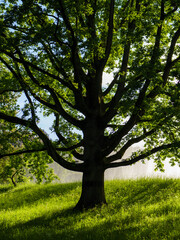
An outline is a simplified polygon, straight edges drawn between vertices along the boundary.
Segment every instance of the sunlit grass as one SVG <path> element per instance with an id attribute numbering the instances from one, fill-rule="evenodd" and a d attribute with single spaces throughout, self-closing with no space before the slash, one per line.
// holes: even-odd
<path id="1" fill-rule="evenodd" d="M 31 185 L 33 184 L 20 185 L 16 189 L 9 186 L 0 186 L 0 239 L 31 240 L 43 240 L 60 239 L 64 240 L 68 239 L 90 239 L 97 240 L 106 239 L 111 240 L 118 239 L 116 240 L 153 239 L 164 240 L 169 239 L 176 240 L 180 239 L 180 179 L 142 179 L 138 180 L 125 180 L 107 181 L 105 184 L 106 196 L 108 205 L 106 205 L 82 212 L 76 212 L 72 210 L 80 197 L 81 187 L 81 183 L 63 184 Z"/>

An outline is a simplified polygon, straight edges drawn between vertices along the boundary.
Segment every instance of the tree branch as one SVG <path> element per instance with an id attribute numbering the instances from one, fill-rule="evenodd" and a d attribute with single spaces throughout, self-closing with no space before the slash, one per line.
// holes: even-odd
<path id="1" fill-rule="evenodd" d="M 37 149 L 23 150 L 10 153 L 2 154 L 0 154 L 0 158 L 13 156 L 29 153 L 40 152 L 48 150 L 45 148 L 41 148 L 43 149 Z"/>
<path id="2" fill-rule="evenodd" d="M 117 82 L 117 80 L 120 74 L 120 72 L 117 72 L 114 77 L 114 78 L 105 91 L 104 91 L 102 95 L 105 96 L 109 93 Z"/>
<path id="3" fill-rule="evenodd" d="M 28 100 L 28 101 L 30 105 L 31 114 L 32 118 L 32 121 L 35 123 L 37 117 L 36 116 L 34 106 L 32 101 L 28 93 L 28 91 L 24 88 L 24 84 L 25 85 L 21 74 L 20 71 L 18 64 L 18 63 L 15 62 L 15 64 L 19 77 L 19 82 L 21 86 L 24 90 L 25 95 Z"/>
<path id="4" fill-rule="evenodd" d="M 72 44 L 70 45 L 72 56 L 71 54 L 71 59 L 74 69 L 74 74 L 75 80 L 78 84 L 78 88 L 81 92 L 82 88 L 82 80 L 86 79 L 86 75 L 81 67 L 80 59 L 78 53 L 77 44 L 77 40 L 75 36 L 74 31 L 69 20 L 65 10 L 64 3 L 64 1 L 62 0 L 60 2 L 59 0 L 60 11 L 65 24 L 67 29 L 70 31 L 71 36 L 72 40 Z"/>
<path id="5" fill-rule="evenodd" d="M 19 55 L 25 69 L 28 75 L 33 82 L 39 86 L 39 87 L 44 88 L 50 92 L 55 102 L 55 105 L 52 104 L 45 101 L 36 95 L 31 91 L 31 93 L 35 98 L 37 100 L 41 103 L 53 110 L 57 111 L 68 121 L 74 125 L 80 128 L 82 128 L 82 122 L 70 116 L 63 108 L 60 103 L 56 94 L 52 88 L 51 88 L 47 85 L 40 84 L 33 75 L 29 68 L 20 51 L 17 49 Z M 23 80 L 21 74 L 20 75 L 20 76 L 16 73 L 8 63 L 2 59 L 1 60 L 12 73 L 21 83 Z M 32 115 L 33 117 L 34 120 L 35 114 L 34 112 L 33 114 L 32 102 L 30 98 L 28 99 L 30 102 Z M 27 92 L 24 88 L 24 90 L 26 93 L 27 95 Z M 27 85 L 26 84 L 24 81 L 23 84 Z M 30 89 L 29 86 L 28 88 Z M 21 84 L 22 86 L 22 83 Z"/>
<path id="6" fill-rule="evenodd" d="M 34 132 L 38 135 L 43 142 L 45 147 L 47 150 L 48 155 L 52 157 L 52 159 L 63 167 L 69 170 L 71 170 L 81 172 L 84 170 L 84 164 L 82 163 L 75 163 L 67 162 L 64 158 L 59 155 L 56 149 L 56 147 L 54 147 L 51 141 L 46 135 L 45 133 L 41 131 L 42 130 L 38 128 L 37 125 L 34 125 L 31 127 Z"/>
<path id="7" fill-rule="evenodd" d="M 7 120 L 5 121 L 9 122 L 22 125 L 31 129 L 36 133 L 43 142 L 46 150 L 47 150 L 48 155 L 52 157 L 54 161 L 58 163 L 65 168 L 70 170 L 82 172 L 84 168 L 84 164 L 82 162 L 81 164 L 77 163 L 72 163 L 68 162 L 61 157 L 57 152 L 51 141 L 46 135 L 36 124 L 31 121 L 18 118 L 19 117 L 10 116 L 1 112 L 0 113 L 0 119 Z"/>
<path id="8" fill-rule="evenodd" d="M 114 26 L 113 26 L 114 10 L 114 0 L 111 0 L 110 3 L 109 17 L 108 26 L 108 30 L 106 44 L 105 53 L 105 57 L 102 59 L 101 64 L 101 69 L 103 70 L 109 57 L 111 49 L 113 36 L 113 32 Z"/>
<path id="9" fill-rule="evenodd" d="M 64 77 L 64 78 L 68 79 L 67 73 L 65 71 L 61 65 L 60 61 L 57 58 L 53 53 L 51 50 L 51 46 L 50 48 L 49 43 L 48 44 L 47 42 L 48 46 L 43 42 L 42 43 L 44 47 L 44 49 L 48 56 L 51 62 L 52 66 L 53 67 L 54 67 L 56 71 L 61 73 Z M 71 87 L 73 88 L 73 86 L 71 83 Z M 69 84 L 70 86 L 70 83 Z"/>
<path id="10" fill-rule="evenodd" d="M 109 163 L 117 160 L 122 158 L 122 157 L 127 149 L 134 144 L 139 142 L 148 136 L 149 136 L 156 132 L 157 129 L 152 129 L 151 131 L 147 132 L 140 136 L 129 140 L 117 153 L 111 156 L 106 159 L 105 163 Z"/>
<path id="11" fill-rule="evenodd" d="M 145 97 L 145 95 L 150 83 L 150 79 L 146 79 L 146 80 L 139 94 L 136 102 L 134 106 L 134 109 L 130 118 L 127 123 L 112 136 L 109 141 L 108 140 L 110 146 L 106 149 L 106 154 L 110 154 L 113 150 L 119 143 L 122 138 L 123 137 L 132 129 L 139 119 L 139 116 L 142 116 L 144 111 L 141 108 L 143 102 Z M 164 19 L 164 0 L 162 0 L 161 3 L 161 14 L 160 19 L 161 23 L 158 27 L 156 36 L 155 43 L 150 63 L 150 68 L 154 67 L 156 62 L 159 50 L 161 36 L 162 30 L 162 22 Z M 130 48 L 130 43 L 129 41 L 128 47 L 129 51 L 126 53 L 125 58 L 124 64 L 125 74 L 127 71 L 127 67 L 128 59 Z M 109 111 L 109 116 L 107 115 L 105 119 L 108 121 L 112 118 L 116 112 L 115 107 L 113 106 L 109 109 L 114 109 L 114 113 L 113 111 Z M 130 31 L 135 29 L 135 23 L 134 19 L 131 23 L 130 21 L 129 27 Z M 122 91 L 119 90 L 119 93 L 117 94 L 118 98 L 114 100 L 119 101 L 119 96 L 120 98 L 123 96 Z M 139 11 L 140 5 L 139 7 L 139 2 L 137 2 L 136 7 Z M 122 61 L 122 67 L 120 68 L 123 68 L 123 63 Z M 148 74 L 151 76 L 151 73 Z"/>
<path id="12" fill-rule="evenodd" d="M 134 106 L 134 108 L 133 112 L 131 116 L 125 125 L 112 135 L 108 141 L 106 143 L 107 147 L 108 146 L 104 152 L 105 156 L 106 155 L 110 154 L 119 143 L 124 136 L 132 129 L 139 119 L 139 116 L 142 115 L 141 105 L 142 105 L 145 95 L 146 92 L 150 82 L 151 81 L 147 80 L 142 88 L 140 92 L 137 100 Z"/>
<path id="13" fill-rule="evenodd" d="M 162 75 L 163 81 L 163 85 L 165 85 L 167 81 L 171 68 L 178 60 L 179 62 L 180 56 L 176 58 L 176 59 L 172 61 L 172 59 L 176 43 L 180 36 L 180 28 L 179 26 L 178 30 L 177 30 L 172 38 L 171 43 L 168 54 L 165 67 L 164 70 L 163 77 Z"/>
<path id="14" fill-rule="evenodd" d="M 38 82 L 32 73 L 25 61 L 23 61 L 23 65 L 28 75 L 33 82 L 39 86 L 39 87 L 44 88 L 49 91 L 56 105 L 50 104 L 46 102 L 46 106 L 48 104 L 51 108 L 59 112 L 62 116 L 63 117 L 68 121 L 74 125 L 80 128 L 82 128 L 82 122 L 74 118 L 67 113 L 63 108 L 54 90 L 55 89 L 53 89 L 47 85 L 41 84 Z M 21 59 L 24 60 L 22 55 L 20 51 L 18 51 L 18 53 Z M 42 102 L 41 98 L 40 101 Z M 37 100 L 37 97 L 36 98 Z"/>
<path id="15" fill-rule="evenodd" d="M 8 122 L 9 122 L 22 125 L 23 126 L 32 128 L 31 127 L 32 123 L 31 121 L 22 119 L 14 116 L 10 116 L 6 114 L 5 114 L 2 112 L 0 112 L 0 119 L 2 119 Z"/>
<path id="16" fill-rule="evenodd" d="M 20 90 L 16 89 L 18 90 L 11 89 L 8 89 L 4 90 L 0 90 L 0 94 L 3 94 L 7 92 L 14 92 L 18 93 L 19 91 L 19 93 L 23 91 L 23 89 L 18 89 Z"/>
<path id="17" fill-rule="evenodd" d="M 162 145 L 158 147 L 154 148 L 149 151 L 142 154 L 134 158 L 131 158 L 125 159 L 120 162 L 108 163 L 110 164 L 105 165 L 105 169 L 118 167 L 122 166 L 126 166 L 131 165 L 139 161 L 140 160 L 145 159 L 145 158 L 150 156 L 155 153 L 165 149 L 175 148 L 179 148 L 180 146 L 180 142 L 175 142 L 175 143 L 164 145 Z"/>
<path id="18" fill-rule="evenodd" d="M 106 113 L 104 117 L 104 119 L 106 123 L 107 124 L 117 112 L 116 107 L 122 97 L 124 93 L 124 89 L 127 71 L 127 69 L 129 58 L 130 52 L 131 40 L 129 39 L 129 35 L 134 31 L 136 26 L 135 24 L 135 20 L 133 20 L 128 23 L 127 40 L 124 47 L 124 51 L 122 61 L 121 67 L 119 73 L 118 86 L 115 95 L 112 99 L 107 105 L 108 111 L 106 111 Z M 139 12 L 140 9 L 139 0 L 137 0 L 136 7 L 137 12 Z"/>
<path id="19" fill-rule="evenodd" d="M 47 149 L 46 148 L 42 148 L 40 149 L 31 149 L 21 150 L 14 152 L 10 153 L 0 154 L 0 158 L 13 156 L 29 153 L 40 152 L 47 151 Z M 65 152 L 71 151 L 78 147 L 82 146 L 82 142 L 78 142 L 80 143 L 74 145 L 70 147 L 65 147 L 63 148 L 64 147 L 57 148 L 59 147 L 54 148 L 58 151 Z"/>
<path id="20" fill-rule="evenodd" d="M 80 142 L 76 144 L 69 147 L 60 148 L 56 148 L 57 150 L 62 151 L 72 151 L 73 156 L 81 160 L 83 159 L 83 156 L 76 151 L 75 149 L 79 147 L 83 146 L 83 141 L 80 141 Z M 68 141 L 64 137 L 59 131 L 59 115 L 57 114 L 55 114 L 56 119 L 55 120 L 55 124 L 54 129 L 56 134 L 59 139 L 59 142 L 61 142 L 65 145 L 69 145 Z"/>
<path id="21" fill-rule="evenodd" d="M 66 82 L 61 78 L 60 77 L 50 73 L 47 71 L 28 61 L 24 59 L 15 57 L 14 54 L 7 51 L 3 49 L 0 49 L 1 52 L 5 54 L 11 58 L 16 62 L 24 64 L 32 68 L 33 69 L 38 71 L 52 78 L 57 80 L 63 85 L 67 87 L 72 90 L 74 90 L 74 88 L 67 82 Z"/>
<path id="22" fill-rule="evenodd" d="M 24 82 L 21 74 L 19 72 L 19 75 L 15 72 L 13 68 L 3 59 L 0 56 L 0 59 L 10 71 L 16 78 L 20 83 L 21 86 L 23 86 L 23 89 L 21 90 L 25 91 L 24 87 L 25 85 L 31 93 L 34 98 L 38 101 L 51 109 L 57 110 L 56 109 L 55 105 L 49 103 L 45 101 L 44 100 L 33 93 L 29 86 L 26 86 L 26 83 Z M 29 75 L 30 73 L 30 78 L 32 79 L 34 83 L 38 84 L 39 87 L 42 87 L 34 77 L 29 69 L 30 68 L 27 68 Z"/>

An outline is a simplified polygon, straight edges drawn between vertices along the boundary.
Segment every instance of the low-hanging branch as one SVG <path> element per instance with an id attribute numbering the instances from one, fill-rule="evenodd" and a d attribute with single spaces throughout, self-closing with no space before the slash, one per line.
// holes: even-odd
<path id="1" fill-rule="evenodd" d="M 43 142 L 46 150 L 47 152 L 54 160 L 55 161 L 64 167 L 70 170 L 79 171 L 83 171 L 84 165 L 79 163 L 77 164 L 66 161 L 63 157 L 59 155 L 56 149 L 56 147 L 54 147 L 52 142 L 51 141 L 43 131 L 33 122 L 29 120 L 20 119 L 20 118 L 12 116 L 10 116 L 1 112 L 0 113 L 0 118 L 9 122 L 22 125 L 27 127 L 33 130 L 40 138 Z"/>
<path id="2" fill-rule="evenodd" d="M 9 153 L 0 154 L 0 158 L 13 156 L 29 153 L 39 152 L 43 152 L 47 151 L 47 148 L 41 148 L 39 149 L 24 149 Z M 79 142 L 78 144 L 70 146 L 71 147 L 55 147 L 56 150 L 62 152 L 68 152 L 73 150 L 77 148 L 82 146 L 82 142 Z M 79 154 L 80 160 L 82 160 L 82 156 L 81 158 Z"/>
<path id="3" fill-rule="evenodd" d="M 110 163 L 117 160 L 121 159 L 127 149 L 134 144 L 139 142 L 144 139 L 148 136 L 152 135 L 153 134 L 157 131 L 156 127 L 155 129 L 152 129 L 152 130 L 145 133 L 138 137 L 130 139 L 117 153 L 107 158 L 106 159 L 105 163 Z"/>
<path id="4" fill-rule="evenodd" d="M 179 148 L 180 146 L 180 142 L 175 142 L 173 143 L 159 146 L 148 151 L 138 156 L 133 158 L 129 158 L 121 160 L 121 162 L 117 162 L 109 163 L 105 165 L 105 169 L 118 167 L 131 165 L 150 156 L 151 156 L 151 155 L 163 150 L 173 148 Z"/>

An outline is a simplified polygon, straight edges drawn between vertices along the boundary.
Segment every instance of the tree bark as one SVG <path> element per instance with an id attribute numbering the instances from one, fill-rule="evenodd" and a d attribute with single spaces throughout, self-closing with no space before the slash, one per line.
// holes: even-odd
<path id="1" fill-rule="evenodd" d="M 93 168 L 91 165 L 91 169 L 86 169 L 83 174 L 82 185 L 82 190 L 80 199 L 75 208 L 75 209 L 79 210 L 91 208 L 95 207 L 97 205 L 107 204 L 106 203 L 104 188 L 104 171 L 103 167 L 98 166 L 94 165 Z"/>

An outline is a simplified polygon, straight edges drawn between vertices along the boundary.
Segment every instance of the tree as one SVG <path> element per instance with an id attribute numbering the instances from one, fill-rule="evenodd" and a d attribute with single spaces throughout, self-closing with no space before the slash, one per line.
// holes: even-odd
<path id="1" fill-rule="evenodd" d="M 76 207 L 81 209 L 95 206 L 97 204 L 106 203 L 104 191 L 104 171 L 109 168 L 130 165 L 138 161 L 154 156 L 158 168 L 163 169 L 163 159 L 168 156 L 172 164 L 179 163 L 179 151 L 180 141 L 178 132 L 180 115 L 179 106 L 180 38 L 180 17 L 178 0 L 86 0 L 62 0 L 12 1 L 1 4 L 0 36 L 1 86 L 1 95 L 23 93 L 27 101 L 23 109 L 23 115 L 19 117 L 16 109 L 9 108 L 12 99 L 5 101 L 1 107 L 0 118 L 6 121 L 33 131 L 42 142 L 43 146 L 30 146 L 29 151 L 46 151 L 53 160 L 65 168 L 74 171 L 83 172 L 81 197 Z M 53 114 L 55 119 L 52 124 L 52 129 L 58 138 L 53 141 L 38 125 L 38 108 L 47 116 Z M 133 153 L 130 158 L 122 159 L 125 152 L 130 146 L 144 140 L 144 149 Z M 114 73 L 109 85 L 103 84 L 103 72 Z"/>

